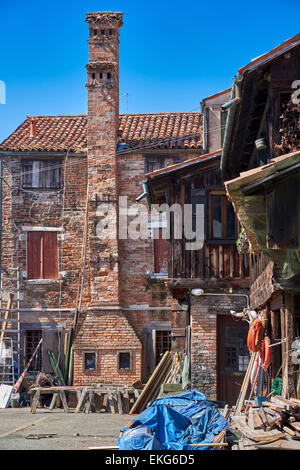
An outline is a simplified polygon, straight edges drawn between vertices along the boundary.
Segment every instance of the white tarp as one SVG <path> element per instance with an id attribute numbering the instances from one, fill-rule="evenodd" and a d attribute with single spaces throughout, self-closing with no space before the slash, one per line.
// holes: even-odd
<path id="1" fill-rule="evenodd" d="M 13 388 L 13 386 L 8 385 L 4 384 L 0 384 L 0 408 L 7 408 L 10 400 Z"/>

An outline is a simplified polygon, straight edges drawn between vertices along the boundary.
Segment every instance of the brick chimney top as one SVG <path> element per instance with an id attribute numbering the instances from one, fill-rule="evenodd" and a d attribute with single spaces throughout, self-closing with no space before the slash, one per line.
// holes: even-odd
<path id="1" fill-rule="evenodd" d="M 31 119 L 30 124 L 30 137 L 34 137 L 36 134 L 36 121 L 35 119 Z"/>
<path id="2" fill-rule="evenodd" d="M 108 11 L 103 12 L 99 11 L 101 12 L 91 12 L 86 14 L 86 22 L 89 23 L 95 23 L 93 22 L 102 23 L 113 23 L 120 27 L 123 25 L 122 18 L 123 13 L 122 12 L 118 12 Z"/>

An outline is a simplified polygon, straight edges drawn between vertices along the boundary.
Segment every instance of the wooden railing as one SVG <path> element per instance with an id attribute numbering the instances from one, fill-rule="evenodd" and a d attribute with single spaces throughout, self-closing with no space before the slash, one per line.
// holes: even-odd
<path id="1" fill-rule="evenodd" d="M 169 265 L 169 277 L 176 278 L 195 278 L 208 279 L 212 278 L 223 279 L 242 279 L 249 278 L 249 254 L 239 254 L 234 244 L 205 244 L 201 250 L 193 251 L 183 250 L 183 243 L 174 243 Z"/>

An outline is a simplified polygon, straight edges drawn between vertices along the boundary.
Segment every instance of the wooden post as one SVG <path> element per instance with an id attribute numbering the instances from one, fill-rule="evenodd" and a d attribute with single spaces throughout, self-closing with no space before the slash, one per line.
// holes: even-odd
<path id="1" fill-rule="evenodd" d="M 49 409 L 49 410 L 53 410 L 54 406 L 55 406 L 58 395 L 58 393 L 54 393 L 53 395 Z"/>
<path id="2" fill-rule="evenodd" d="M 37 390 L 35 393 L 32 403 L 31 410 L 31 411 L 34 415 L 36 412 L 37 404 L 40 398 L 40 390 Z"/>
<path id="3" fill-rule="evenodd" d="M 278 310 L 274 311 L 272 309 L 270 313 L 271 333 L 271 342 L 274 343 L 276 339 L 277 341 L 279 338 L 279 328 L 280 314 Z M 281 364 L 280 361 L 280 346 L 276 346 L 271 348 L 271 352 L 272 374 L 272 379 L 275 379 L 276 374 L 279 369 Z"/>
<path id="4" fill-rule="evenodd" d="M 287 397 L 288 375 L 288 366 L 287 345 L 286 341 L 281 343 L 283 344 L 281 346 L 282 350 L 282 378 L 283 382 L 282 391 L 282 397 L 286 398 Z M 280 311 L 281 331 L 281 340 L 286 339 L 286 311 L 283 307 Z"/>
<path id="5" fill-rule="evenodd" d="M 86 398 L 88 390 L 87 389 L 86 387 L 82 392 L 79 400 L 76 407 L 75 412 L 76 413 L 80 412 L 81 409 Z"/>
<path id="6" fill-rule="evenodd" d="M 63 404 L 64 412 L 68 413 L 69 411 L 69 410 L 66 397 L 64 390 L 60 390 L 60 392 L 59 392 L 62 403 Z"/>

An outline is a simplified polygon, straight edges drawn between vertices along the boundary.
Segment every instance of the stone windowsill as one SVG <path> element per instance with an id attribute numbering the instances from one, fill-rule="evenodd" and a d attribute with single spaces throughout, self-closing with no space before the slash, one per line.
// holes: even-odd
<path id="1" fill-rule="evenodd" d="M 56 284 L 60 283 L 63 281 L 60 279 L 28 279 L 30 280 L 24 279 L 24 283 L 28 285 L 39 285 Z"/>
<path id="2" fill-rule="evenodd" d="M 167 279 L 168 277 L 168 273 L 151 273 L 150 278 L 153 279 Z"/>

